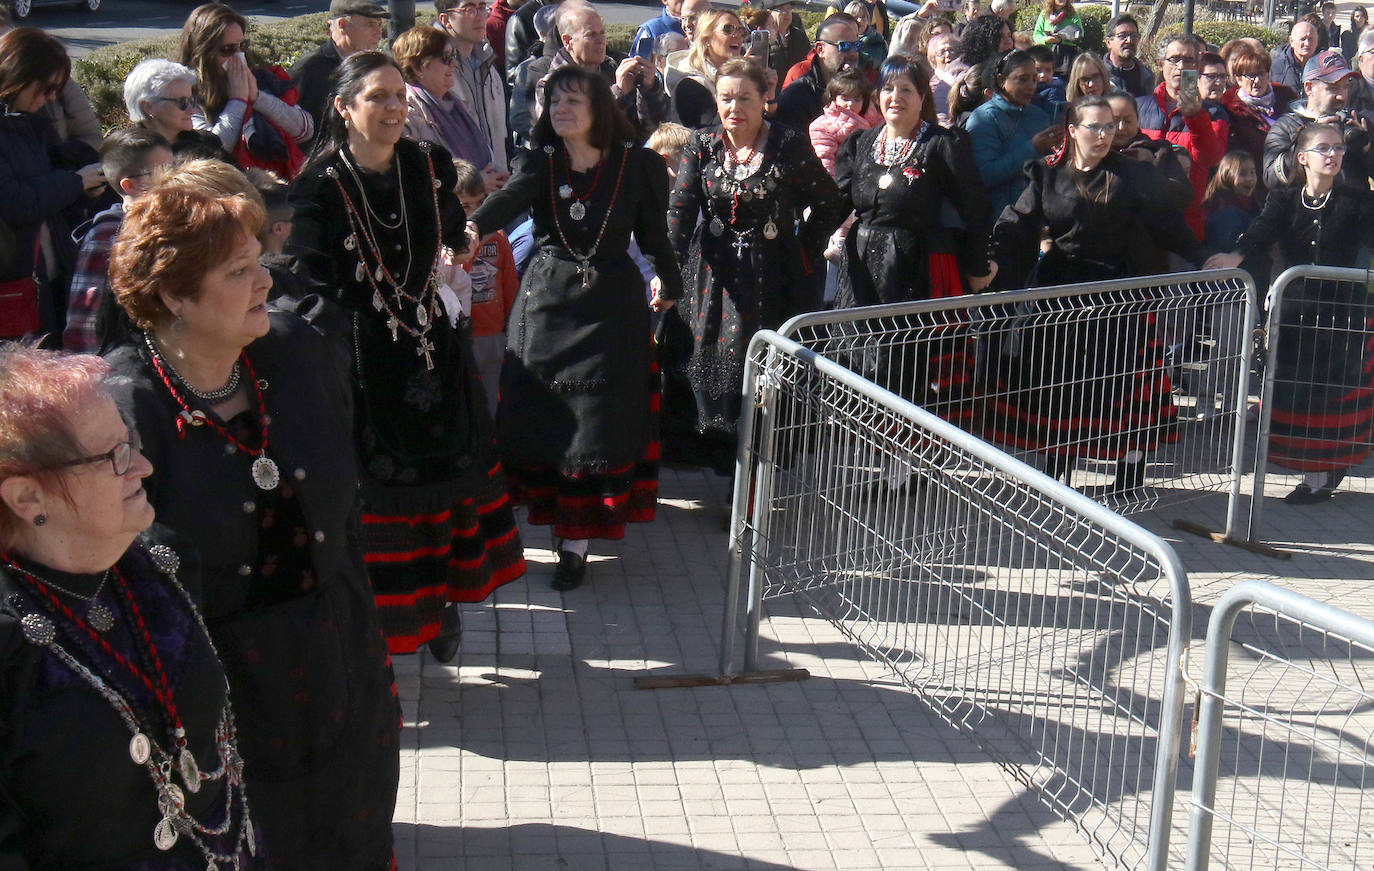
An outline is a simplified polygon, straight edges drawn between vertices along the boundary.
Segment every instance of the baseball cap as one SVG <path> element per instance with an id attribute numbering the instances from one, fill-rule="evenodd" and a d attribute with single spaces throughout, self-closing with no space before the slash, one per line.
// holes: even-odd
<path id="1" fill-rule="evenodd" d="M 1318 80 L 1328 83 L 1335 83 L 1355 74 L 1345 60 L 1340 51 L 1333 49 L 1328 49 L 1320 52 L 1307 61 L 1304 69 L 1303 78 L 1304 83 Z"/>
<path id="2" fill-rule="evenodd" d="M 388 17 L 388 13 L 385 8 L 372 0 L 331 0 L 328 12 L 330 18 L 335 18 L 354 15 L 380 19 Z"/>
<path id="3" fill-rule="evenodd" d="M 1358 45 L 1358 53 L 1362 54 L 1369 51 L 1374 50 L 1374 29 L 1367 29 L 1361 34 Z"/>

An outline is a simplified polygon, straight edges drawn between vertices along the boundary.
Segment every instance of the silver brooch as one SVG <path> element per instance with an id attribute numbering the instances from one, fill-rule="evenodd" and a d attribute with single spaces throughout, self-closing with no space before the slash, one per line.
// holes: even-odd
<path id="1" fill-rule="evenodd" d="M 41 614 L 31 613 L 24 616 L 21 620 L 21 628 L 26 640 L 32 644 L 39 646 L 47 646 L 55 640 L 55 628 L 51 620 Z"/>
<path id="2" fill-rule="evenodd" d="M 159 544 L 151 547 L 148 552 L 157 568 L 165 574 L 175 574 L 179 569 L 180 561 L 177 553 L 170 547 L 164 544 Z"/>
<path id="3" fill-rule="evenodd" d="M 550 145 L 545 145 L 542 150 L 547 156 L 552 156 L 554 152 L 554 147 Z"/>

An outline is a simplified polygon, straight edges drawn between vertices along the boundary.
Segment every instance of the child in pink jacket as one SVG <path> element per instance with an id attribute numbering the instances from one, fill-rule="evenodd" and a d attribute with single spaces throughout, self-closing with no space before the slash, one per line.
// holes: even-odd
<path id="1" fill-rule="evenodd" d="M 840 145 L 854 132 L 867 129 L 874 125 L 870 111 L 871 86 L 861 74 L 847 70 L 832 77 L 826 88 L 827 102 L 823 114 L 815 119 L 809 126 L 810 138 L 813 148 L 828 172 L 834 175 L 836 154 Z"/>

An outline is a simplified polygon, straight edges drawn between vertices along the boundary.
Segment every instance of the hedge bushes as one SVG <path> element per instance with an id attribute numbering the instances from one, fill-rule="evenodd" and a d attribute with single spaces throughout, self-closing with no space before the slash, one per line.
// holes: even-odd
<path id="1" fill-rule="evenodd" d="M 1245 22 L 1227 21 L 1204 21 L 1195 23 L 1194 33 L 1211 45 L 1220 46 L 1233 39 L 1247 37 L 1258 38 L 1267 49 L 1271 49 L 1283 42 L 1285 37 L 1265 27 Z"/>
<path id="2" fill-rule="evenodd" d="M 1104 54 L 1106 50 L 1105 41 L 1105 25 L 1112 18 L 1110 6 L 1090 5 L 1082 5 L 1075 8 L 1083 22 L 1084 33 L 1077 44 L 1080 49 L 1093 51 L 1099 54 Z M 1033 32 L 1041 8 L 1039 4 L 1022 7 L 1016 14 L 1016 31 Z"/>
<path id="3" fill-rule="evenodd" d="M 177 58 L 179 34 L 154 39 L 136 40 L 101 48 L 73 62 L 73 75 L 85 89 L 99 118 L 107 130 L 129 123 L 122 96 L 124 80 L 138 62 L 151 57 Z M 323 42 L 327 37 L 327 13 L 315 13 L 292 18 L 266 22 L 250 18 L 248 32 L 254 62 L 290 67 L 300 55 Z M 635 26 L 611 24 L 607 26 L 608 50 L 622 55 L 628 53 Z M 432 13 L 421 11 L 417 17 L 417 24 L 427 24 L 434 18 Z"/>

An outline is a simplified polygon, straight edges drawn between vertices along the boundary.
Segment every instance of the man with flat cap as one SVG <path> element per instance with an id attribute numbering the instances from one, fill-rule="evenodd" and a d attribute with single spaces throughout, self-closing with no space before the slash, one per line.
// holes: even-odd
<path id="1" fill-rule="evenodd" d="M 332 75 L 346 57 L 357 52 L 375 50 L 384 34 L 387 9 L 372 0 L 332 0 L 328 13 L 329 39 L 312 51 L 300 57 L 290 70 L 291 80 L 298 90 L 298 104 L 313 116 L 316 131 L 320 130 L 329 93 Z"/>

